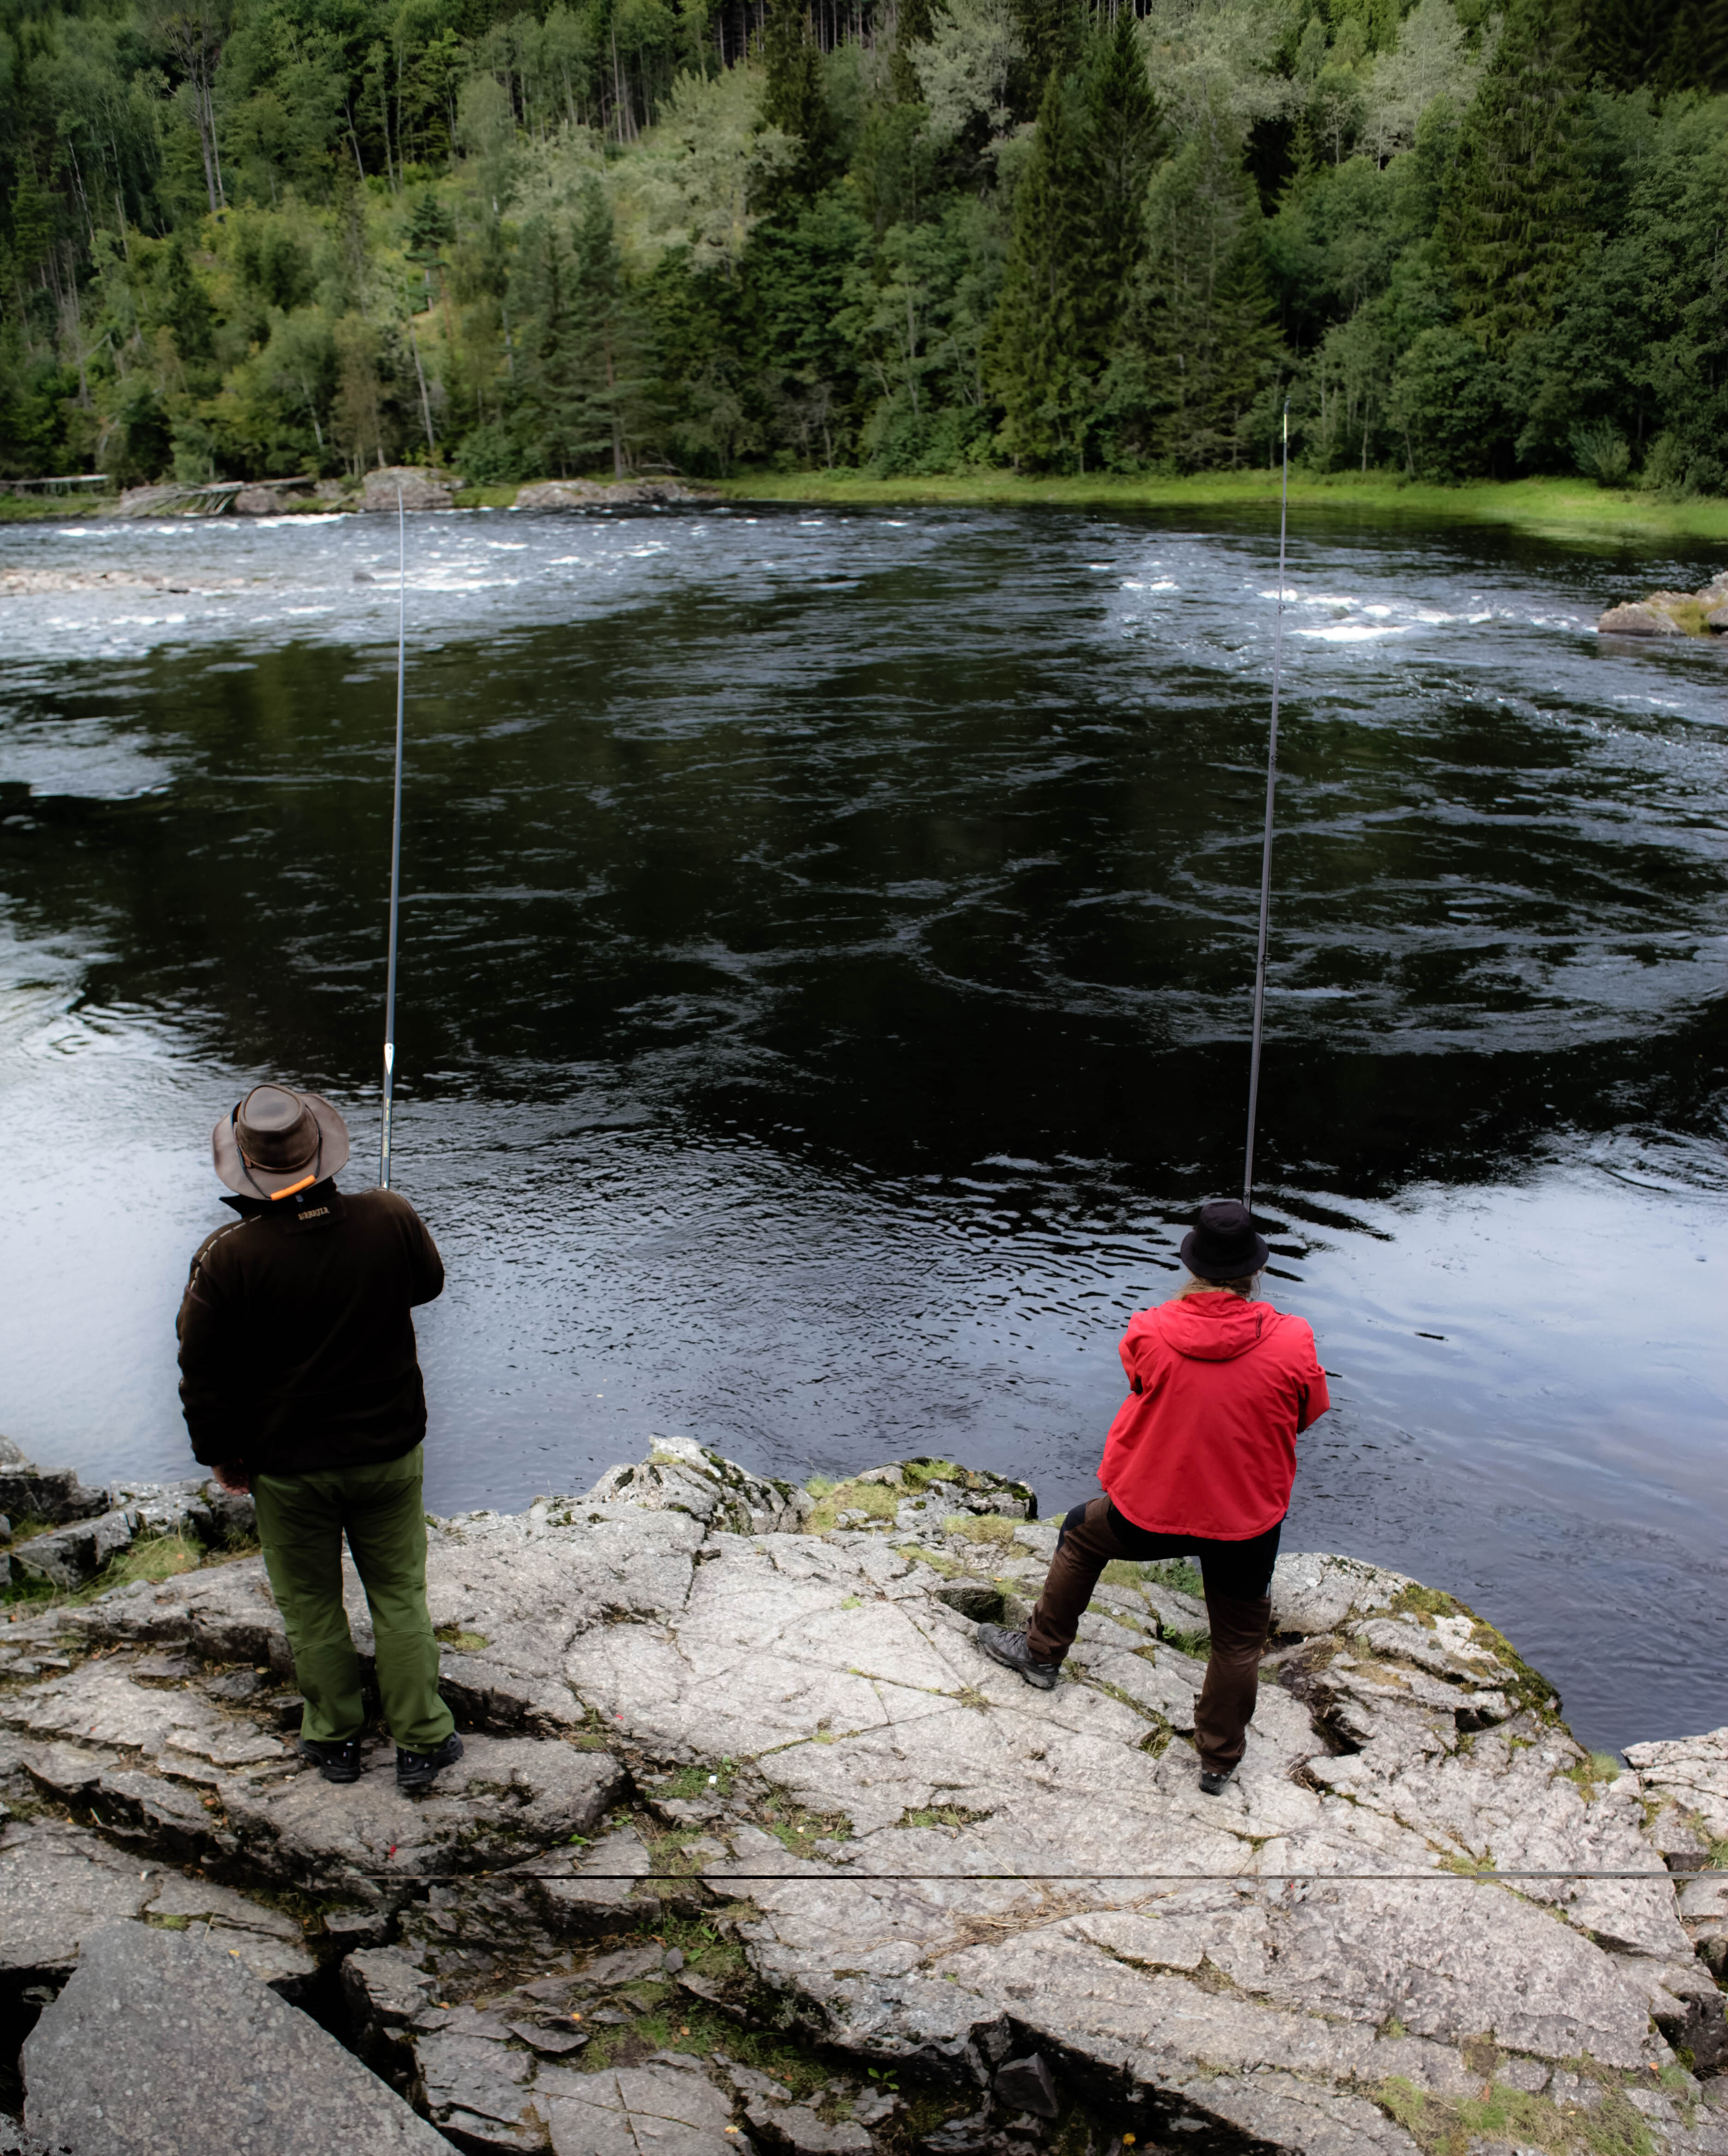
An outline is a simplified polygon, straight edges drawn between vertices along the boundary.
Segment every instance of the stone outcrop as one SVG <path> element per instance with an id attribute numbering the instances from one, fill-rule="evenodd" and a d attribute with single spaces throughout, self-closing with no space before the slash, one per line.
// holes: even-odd
<path id="1" fill-rule="evenodd" d="M 255 1516 L 250 1497 L 224 1491 L 215 1481 L 193 1477 L 170 1484 L 140 1482 L 86 1488 L 72 1468 L 39 1468 L 10 1440 L 0 1437 L 0 1504 L 8 1517 L 7 1549 L 0 1553 L 0 1589 L 17 1576 L 66 1590 L 82 1587 L 141 1536 L 183 1535 L 213 1551 L 253 1537 Z"/>
<path id="2" fill-rule="evenodd" d="M 447 511 L 454 506 L 453 490 L 460 485 L 460 479 L 428 467 L 402 466 L 369 470 L 365 475 L 360 507 L 363 511 L 396 513 L 399 494 L 402 508 L 409 511 Z"/>
<path id="3" fill-rule="evenodd" d="M 757 2149 L 884 2156 L 1168 2148 L 1329 2156 L 1525 2147 L 1728 2153 L 1728 2028 L 1718 1982 L 1728 1928 L 1728 1734 L 1635 1748 L 1617 1774 L 1573 1742 L 1551 1687 L 1465 1605 L 1350 1558 L 1292 1553 L 1274 1578 L 1275 1628 L 1246 1760 L 1223 1798 L 1201 1795 L 1191 1741 L 1206 1614 L 1182 1567 L 1113 1567 L 1056 1690 L 1036 1693 L 979 1653 L 973 1629 L 1035 1595 L 1056 1536 L 1025 1486 L 933 1460 L 903 1460 L 816 1496 L 753 1476 L 687 1440 L 656 1440 L 647 1460 L 516 1516 L 476 1512 L 434 1526 L 428 1588 L 467 1754 L 424 1801 L 399 1798 L 381 1743 L 352 1787 L 324 1785 L 293 1756 L 291 1665 L 258 1558 L 237 1558 L 8 1627 L 0 1682 L 0 1791 L 44 1806 L 0 1842 L 0 1937 L 18 1938 L 10 1980 L 52 1989 L 95 1925 L 159 1926 L 203 1895 L 198 1926 L 280 1994 L 335 1979 L 356 2053 L 458 2147 L 568 2155 Z M 304 1928 L 283 1938 L 249 1916 L 288 1895 Z M 352 1577 L 350 1611 L 363 1656 L 371 1642 Z"/>
<path id="4" fill-rule="evenodd" d="M 604 483 L 577 480 L 532 483 L 518 490 L 514 506 L 519 510 L 558 511 L 626 506 L 681 504 L 717 498 L 708 492 L 672 480 L 618 481 Z"/>
<path id="5" fill-rule="evenodd" d="M 1600 634 L 1637 637 L 1663 637 L 1728 633 L 1728 571 L 1724 571 L 1695 593 L 1660 590 L 1650 593 L 1643 600 L 1617 604 L 1602 613 L 1597 626 Z"/>
<path id="6" fill-rule="evenodd" d="M 200 1939 L 121 1922 L 97 1928 L 87 1938 L 80 1966 L 25 2043 L 26 2128 L 46 2146 L 89 2156 L 205 2156 L 219 2148 L 239 2156 L 326 2156 L 342 2148 L 381 2156 L 441 2156 L 450 2145 L 310 2018 L 285 2005 L 237 1960 Z"/>

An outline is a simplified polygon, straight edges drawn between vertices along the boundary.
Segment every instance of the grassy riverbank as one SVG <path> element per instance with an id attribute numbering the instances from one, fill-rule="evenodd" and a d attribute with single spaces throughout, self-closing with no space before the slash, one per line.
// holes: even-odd
<path id="1" fill-rule="evenodd" d="M 1366 521 L 1497 525 L 1599 551 L 1664 545 L 1691 552 L 1728 547 L 1728 497 L 1704 496 L 1669 501 L 1653 492 L 1605 490 L 1583 479 L 1545 478 L 1450 485 L 1410 481 L 1391 473 L 1316 474 L 1298 470 L 1290 476 L 1292 511 L 1345 516 Z M 1277 473 L 1257 470 L 1175 477 L 1097 475 L 1085 478 L 1023 478 L 1002 470 L 924 478 L 877 479 L 856 472 L 741 473 L 723 481 L 699 481 L 703 490 L 732 501 L 882 507 L 949 504 L 1174 511 L 1195 515 L 1276 512 L 1279 490 Z M 113 500 L 0 496 L 0 523 L 77 521 L 112 513 Z M 516 485 L 465 487 L 454 497 L 458 508 L 508 508 L 517 498 Z M 328 514 L 332 504 L 306 500 L 283 503 L 283 513 Z"/>
<path id="2" fill-rule="evenodd" d="M 1500 525 L 1594 547 L 1654 543 L 1728 546 L 1728 498 L 1700 496 L 1675 501 L 1641 491 L 1605 490 L 1586 480 L 1546 478 L 1447 485 L 1408 481 L 1398 475 L 1292 472 L 1291 509 L 1347 513 L 1367 519 Z M 1147 508 L 1199 513 L 1250 510 L 1275 512 L 1278 497 L 1278 474 L 1258 470 L 1167 478 L 1149 476 L 1030 479 L 1004 472 L 879 480 L 857 474 L 751 474 L 717 483 L 728 498 L 840 506 L 955 504 Z"/>

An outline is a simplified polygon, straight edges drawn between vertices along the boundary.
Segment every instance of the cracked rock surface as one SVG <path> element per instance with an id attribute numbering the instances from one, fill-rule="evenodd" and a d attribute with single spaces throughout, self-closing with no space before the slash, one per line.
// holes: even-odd
<path id="1" fill-rule="evenodd" d="M 1113 1566 L 1054 1691 L 1034 1691 L 978 1651 L 975 1625 L 1031 1601 L 1055 1539 L 1024 1487 L 931 1461 L 902 1461 L 812 1502 L 681 1440 L 656 1440 L 649 1460 L 517 1516 L 472 1513 L 433 1527 L 428 1589 L 467 1756 L 426 1800 L 400 1799 L 382 1744 L 355 1786 L 334 1789 L 301 1767 L 283 1733 L 291 1664 L 259 1559 L 209 1567 L 9 1630 L 0 1658 L 0 1768 L 50 1807 L 0 1840 L 0 1927 L 20 1971 L 64 1971 L 100 1922 L 196 1922 L 280 1993 L 296 1981 L 287 1955 L 336 1961 L 359 2055 L 459 2147 L 599 2155 L 757 2148 L 891 2156 L 1137 2147 L 1332 2154 L 1499 2144 L 1485 2123 L 1520 2105 L 1530 2145 L 1728 2153 L 1723 1991 L 1728 1733 L 1635 1748 L 1613 1778 L 1569 1736 L 1551 1690 L 1492 1629 L 1451 1598 L 1347 1558 L 1288 1554 L 1273 1581 L 1275 1627 L 1245 1762 L 1222 1798 L 1203 1797 L 1191 1740 L 1206 1620 L 1181 1568 Z M 303 1937 L 247 1917 L 291 1889 L 327 1897 Z M 789 2083 L 764 2045 L 823 2063 Z M 363 1597 L 349 1578 L 354 1632 L 368 1652 Z"/>

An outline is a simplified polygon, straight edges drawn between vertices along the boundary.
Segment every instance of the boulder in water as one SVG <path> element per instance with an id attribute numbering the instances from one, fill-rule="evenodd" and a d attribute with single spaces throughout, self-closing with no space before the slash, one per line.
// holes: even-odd
<path id="1" fill-rule="evenodd" d="M 399 493 L 402 508 L 412 511 L 446 511 L 453 507 L 453 488 L 460 482 L 453 476 L 427 467 L 386 467 L 366 474 L 361 507 L 365 511 L 395 513 Z"/>
<path id="2" fill-rule="evenodd" d="M 712 497 L 673 480 L 620 481 L 604 484 L 579 480 L 534 483 L 519 490 L 514 506 L 522 510 L 554 511 L 645 505 L 666 505 L 693 502 Z"/>

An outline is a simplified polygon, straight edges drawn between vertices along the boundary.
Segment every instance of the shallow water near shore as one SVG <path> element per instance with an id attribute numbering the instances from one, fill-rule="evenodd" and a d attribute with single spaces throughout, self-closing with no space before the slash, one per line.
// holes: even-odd
<path id="1" fill-rule="evenodd" d="M 1129 1312 L 1169 1291 L 1188 1209 L 1238 1183 L 1277 536 L 1267 522 L 1052 511 L 730 510 L 587 520 L 476 513 L 410 521 L 409 743 L 397 1173 L 445 1248 L 451 1289 L 420 1322 L 433 1406 L 429 1504 L 517 1506 L 681 1430 L 760 1469 L 803 1476 L 929 1450 L 1027 1476 L 1050 1510 L 1083 1497 L 1120 1385 L 1114 1343 Z M 1461 1593 L 1555 1680 L 1585 1741 L 1614 1745 L 1728 1721 L 1722 1260 L 1725 658 L 1717 645 L 1612 646 L 1590 629 L 1607 598 L 1705 578 L 1715 558 L 1595 556 L 1479 531 L 1422 536 L 1335 519 L 1296 533 L 1286 580 L 1284 738 L 1258 1196 L 1278 1251 L 1269 1294 L 1314 1319 L 1338 1408 L 1307 1440 L 1286 1546 L 1347 1549 Z M 394 649 L 394 526 L 383 519 L 9 529 L 3 565 L 165 580 L 3 600 L 8 671 L 0 735 L 0 1143 L 13 1216 L 0 1250 L 1 1428 L 90 1474 L 183 1472 L 171 1322 L 190 1248 L 219 1219 L 208 1127 L 257 1075 L 297 1076 L 352 1108 L 357 1182 L 374 1173 Z"/>

